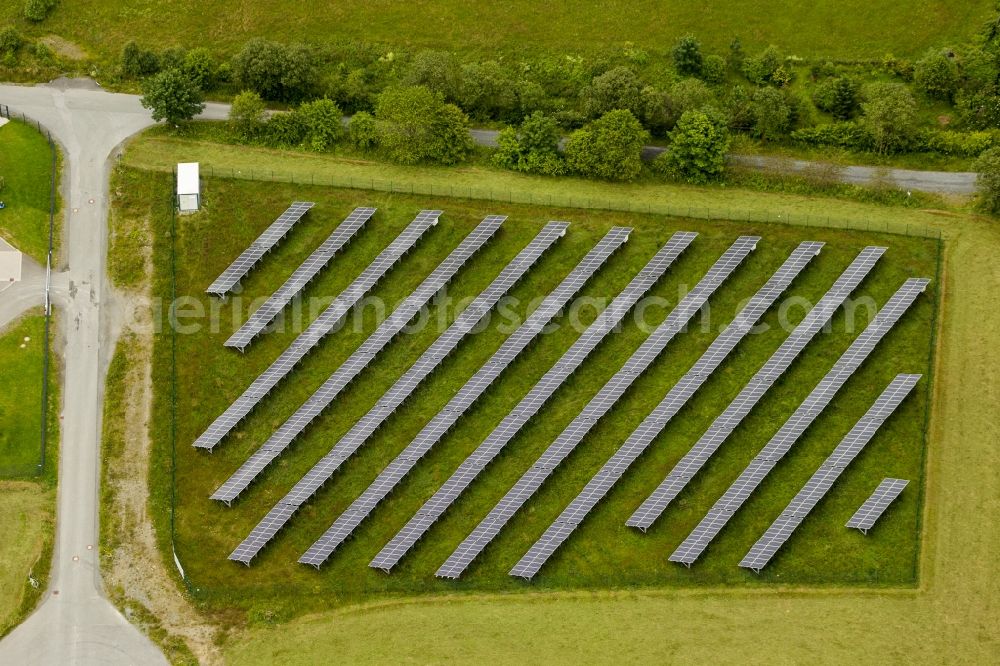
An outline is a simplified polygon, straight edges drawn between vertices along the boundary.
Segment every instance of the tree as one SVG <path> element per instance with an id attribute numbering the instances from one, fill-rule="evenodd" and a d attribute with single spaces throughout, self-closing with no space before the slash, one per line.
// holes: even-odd
<path id="1" fill-rule="evenodd" d="M 610 112 L 571 135 L 566 145 L 566 163 L 571 170 L 585 176 L 611 180 L 634 180 L 642 170 L 641 151 L 649 135 L 629 110 L 616 110 Z"/>
<path id="2" fill-rule="evenodd" d="M 862 105 L 863 116 L 862 125 L 870 135 L 877 151 L 881 153 L 897 152 L 906 148 L 915 134 L 916 118 L 916 103 L 909 89 L 902 83 L 875 83 L 867 87 L 865 91 L 866 101 Z"/>
<path id="3" fill-rule="evenodd" d="M 618 109 L 627 109 L 637 116 L 642 114 L 642 96 L 643 84 L 640 78 L 630 68 L 622 66 L 613 68 L 602 74 L 593 78 L 590 85 L 583 89 L 581 95 L 585 112 L 589 117 L 597 117 L 610 111 Z"/>
<path id="4" fill-rule="evenodd" d="M 200 89 L 180 70 L 173 69 L 163 71 L 145 80 L 142 85 L 143 95 L 141 102 L 142 106 L 150 110 L 154 121 L 166 120 L 169 124 L 175 124 L 192 118 L 203 110 L 204 106 Z"/>
<path id="5" fill-rule="evenodd" d="M 156 73 L 160 70 L 159 58 L 153 51 L 142 49 L 135 41 L 129 41 L 123 48 L 120 60 L 120 69 L 123 77 L 136 79 L 146 77 Z"/>
<path id="6" fill-rule="evenodd" d="M 784 95 L 774 88 L 767 87 L 756 90 L 752 95 L 751 110 L 754 133 L 764 141 L 772 140 L 783 134 L 789 129 L 790 119 L 790 109 Z"/>
<path id="7" fill-rule="evenodd" d="M 206 47 L 198 47 L 188 52 L 185 56 L 183 65 L 183 69 L 190 79 L 203 90 L 207 90 L 214 86 L 217 72 L 217 66 L 211 53 Z"/>
<path id="8" fill-rule="evenodd" d="M 992 148 L 983 152 L 975 163 L 975 169 L 978 173 L 977 182 L 979 197 L 979 205 L 986 211 L 992 214 L 1000 214 L 1000 148 Z"/>
<path id="9" fill-rule="evenodd" d="M 233 73 L 237 81 L 243 88 L 257 91 L 263 98 L 285 101 L 291 101 L 306 98 L 315 86 L 317 74 L 313 56 L 309 48 L 300 44 L 287 45 L 256 38 L 248 41 L 243 48 L 234 58 L 232 64 Z"/>
<path id="10" fill-rule="evenodd" d="M 358 149 L 364 151 L 368 151 L 374 149 L 378 144 L 377 130 L 375 118 L 369 112 L 359 111 L 351 118 L 349 126 L 349 138 L 353 146 Z"/>
<path id="11" fill-rule="evenodd" d="M 464 110 L 474 117 L 485 119 L 497 118 L 510 120 L 514 117 L 520 115 L 519 91 L 523 88 L 523 82 L 518 80 L 510 71 L 498 62 L 492 61 L 466 64 L 462 68 L 461 80 L 462 84 L 461 93 L 458 100 Z"/>
<path id="12" fill-rule="evenodd" d="M 312 149 L 320 152 L 328 150 L 344 136 L 343 113 L 336 103 L 326 98 L 304 103 L 298 108 L 297 113 L 301 116 L 306 128 L 306 141 Z"/>
<path id="13" fill-rule="evenodd" d="M 249 142 L 258 138 L 264 123 L 264 103 L 257 91 L 245 90 L 235 97 L 232 103 L 229 116 L 229 123 L 233 134 L 241 140 Z"/>
<path id="14" fill-rule="evenodd" d="M 697 77 L 702 74 L 703 60 L 700 43 L 694 36 L 689 34 L 681 38 L 675 45 L 672 50 L 672 55 L 675 68 L 681 76 L 690 76 Z"/>
<path id="15" fill-rule="evenodd" d="M 501 167 L 526 173 L 536 173 L 546 175 L 559 175 L 565 171 L 564 162 L 559 154 L 558 147 L 561 136 L 560 128 L 555 119 L 540 112 L 535 112 L 524 120 L 519 128 L 508 127 L 501 131 L 497 139 L 498 147 L 494 154 L 494 164 Z"/>
<path id="16" fill-rule="evenodd" d="M 404 81 L 405 85 L 414 86 L 421 85 L 440 95 L 447 100 L 458 101 L 462 90 L 462 71 L 453 54 L 444 51 L 430 50 L 424 50 L 417 53 L 410 66 Z"/>
<path id="17" fill-rule="evenodd" d="M 42 22 L 56 5 L 56 0 L 26 0 L 24 8 L 24 15 L 27 20 L 34 22 Z"/>
<path id="18" fill-rule="evenodd" d="M 389 88 L 379 96 L 375 108 L 376 130 L 379 144 L 386 152 L 389 158 L 402 164 L 413 164 L 425 161 L 434 161 L 450 164 L 465 158 L 472 149 L 472 140 L 468 133 L 468 118 L 455 105 L 445 104 L 442 98 L 423 86 L 403 88 Z"/>
<path id="19" fill-rule="evenodd" d="M 958 70 L 953 60 L 941 50 L 931 49 L 919 60 L 914 65 L 914 84 L 930 98 L 950 101 L 958 86 L 959 79 Z"/>
<path id="20" fill-rule="evenodd" d="M 847 77 L 838 77 L 824 80 L 817 88 L 813 95 L 813 101 L 817 108 L 832 114 L 837 120 L 846 120 L 850 118 L 857 108 L 859 100 L 859 88 L 855 81 Z"/>
<path id="21" fill-rule="evenodd" d="M 722 174 L 730 141 L 729 133 L 720 115 L 707 113 L 703 111 L 687 111 L 681 117 L 671 135 L 671 144 L 667 151 L 654 161 L 655 166 L 680 179 L 694 183 L 703 183 L 716 178 Z"/>
<path id="22" fill-rule="evenodd" d="M 2 30 L 0 30 L 0 56 L 14 56 L 22 45 L 23 41 L 22 37 L 15 27 L 11 26 L 7 26 Z"/>

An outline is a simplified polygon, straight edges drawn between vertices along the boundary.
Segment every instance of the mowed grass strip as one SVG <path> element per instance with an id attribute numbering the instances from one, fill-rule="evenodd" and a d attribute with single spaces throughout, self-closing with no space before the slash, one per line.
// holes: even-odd
<path id="1" fill-rule="evenodd" d="M 0 200 L 5 202 L 6 208 L 0 211 L 0 237 L 44 266 L 48 250 L 51 164 L 52 151 L 46 138 L 33 128 L 19 121 L 12 121 L 0 128 L 0 180 L 4 184 L 0 188 Z M 53 243 L 58 243 L 58 228 Z"/>
<path id="2" fill-rule="evenodd" d="M 33 474 L 40 459 L 41 428 L 42 418 L 43 357 L 45 325 L 45 316 L 38 311 L 23 317 L 0 332 L 0 415 L 0 473 L 8 471 L 17 476 Z"/>
<path id="3" fill-rule="evenodd" d="M 342 156 L 234 145 L 147 133 L 130 142 L 124 158 L 125 164 L 141 169 L 171 172 L 178 161 L 200 160 L 203 174 L 266 182 L 273 181 L 414 193 L 435 197 L 481 199 L 485 207 L 517 202 L 534 205 L 660 213 L 714 220 L 751 220 L 919 234 L 940 220 L 941 211 L 877 205 L 805 195 L 768 193 L 722 186 L 699 187 L 655 182 L 613 183 L 576 178 L 554 178 L 526 175 L 482 165 L 465 165 L 461 167 L 421 166 L 402 166 L 351 156 Z"/>
<path id="4" fill-rule="evenodd" d="M 961 3 L 929 0 L 913 4 L 882 0 L 824 0 L 815 3 L 722 1 L 706 5 L 676 0 L 591 2 L 514 0 L 496 5 L 471 4 L 457 0 L 411 3 L 351 0 L 319 6 L 304 2 L 258 1 L 250 5 L 234 2 L 218 3 L 207 14 L 195 0 L 112 3 L 105 0 L 64 0 L 40 27 L 31 30 L 39 35 L 54 33 L 106 58 L 116 57 L 121 45 L 132 38 L 147 45 L 196 47 L 208 44 L 223 53 L 232 53 L 251 37 L 322 43 L 332 39 L 384 43 L 394 47 L 429 48 L 481 53 L 492 57 L 497 53 L 550 53 L 554 55 L 601 52 L 628 43 L 656 52 L 664 52 L 683 34 L 694 33 L 714 52 L 724 53 L 733 37 L 739 36 L 746 47 L 757 49 L 773 43 L 799 56 L 850 58 L 880 58 L 888 52 L 901 56 L 915 56 L 930 47 L 965 41 L 986 21 L 993 6 L 988 0 L 972 0 Z M 0 7 L 0 23 L 23 23 L 21 5 L 11 2 Z M 163 31 L 163 16 L 171 16 L 171 30 Z"/>
<path id="5" fill-rule="evenodd" d="M 891 249 L 857 294 L 881 305 L 910 275 L 935 275 L 938 242 L 916 238 L 768 225 L 717 223 L 574 209 L 554 209 L 326 188 L 208 179 L 203 213 L 177 219 L 177 293 L 205 311 L 218 307 L 220 327 L 177 335 L 177 488 L 176 547 L 196 596 L 209 610 L 266 608 L 274 618 L 370 599 L 455 591 L 513 591 L 530 589 L 505 573 L 549 522 L 705 349 L 719 330 L 803 239 L 824 240 L 828 244 L 790 292 L 815 303 L 865 244 L 884 243 Z M 706 330 L 697 325 L 675 341 L 458 584 L 434 579 L 436 567 L 644 339 L 646 334 L 633 320 L 613 334 L 389 577 L 368 568 L 368 561 L 576 338 L 575 319 L 587 325 L 597 313 L 594 306 L 566 314 L 558 328 L 530 347 L 319 573 L 294 562 L 503 341 L 505 334 L 491 325 L 464 343 L 247 569 L 225 558 L 275 502 L 362 416 L 437 336 L 435 325 L 399 338 L 231 509 L 208 500 L 208 495 L 302 403 L 375 327 L 374 308 L 330 337 L 209 457 L 189 444 L 295 336 L 291 329 L 263 337 L 244 356 L 223 348 L 221 343 L 246 314 L 235 315 L 236 298 L 222 305 L 203 296 L 204 285 L 291 200 L 304 198 L 318 202 L 309 219 L 245 281 L 244 300 L 265 297 L 352 208 L 361 204 L 380 207 L 371 224 L 306 292 L 306 298 L 336 295 L 421 207 L 443 208 L 442 222 L 374 291 L 390 305 L 402 300 L 485 214 L 497 212 L 511 216 L 496 240 L 466 266 L 448 290 L 457 299 L 476 295 L 548 219 L 572 221 L 568 234 L 515 289 L 513 310 L 523 316 L 531 300 L 550 291 L 612 224 L 634 225 L 632 238 L 583 291 L 599 308 L 619 291 L 674 230 L 695 230 L 702 234 L 652 292 L 669 305 L 647 310 L 647 323 L 655 325 L 740 233 L 764 236 L 757 251 L 710 302 L 713 315 Z M 871 313 L 862 307 L 853 326 L 839 313 L 830 332 L 814 343 L 649 535 L 625 529 L 622 523 L 787 334 L 778 320 L 798 321 L 805 311 L 797 301 L 764 317 L 769 330 L 742 343 L 530 588 L 557 589 L 791 584 L 913 586 L 917 579 L 919 492 L 904 498 L 878 534 L 866 540 L 840 527 L 882 476 L 922 479 L 926 385 L 893 418 L 783 554 L 759 578 L 736 567 L 741 556 L 897 372 L 927 372 L 936 286 L 932 286 L 695 568 L 669 566 L 666 556 L 862 329 Z M 153 490 L 154 517 L 164 538 L 169 532 L 171 340 L 163 333 L 156 341 Z M 123 205 L 146 200 L 155 226 L 156 293 L 169 296 L 170 248 L 169 175 L 134 172 Z M 443 315 L 440 303 L 428 311 L 432 319 Z"/>

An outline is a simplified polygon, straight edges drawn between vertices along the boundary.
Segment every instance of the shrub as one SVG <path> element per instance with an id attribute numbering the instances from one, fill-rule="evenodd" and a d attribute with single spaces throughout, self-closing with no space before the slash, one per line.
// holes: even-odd
<path id="1" fill-rule="evenodd" d="M 798 130 L 791 133 L 791 138 L 795 141 L 811 146 L 834 146 L 852 150 L 866 151 L 874 149 L 873 139 L 863 126 L 856 122 L 836 122 Z"/>
<path id="2" fill-rule="evenodd" d="M 56 0 L 26 0 L 24 8 L 24 15 L 27 20 L 34 22 L 42 22 L 56 5 Z"/>
<path id="3" fill-rule="evenodd" d="M 765 85 L 771 83 L 776 73 L 782 65 L 783 58 L 775 46 L 770 46 L 758 55 L 745 59 L 742 65 L 742 70 L 747 79 L 752 83 L 759 85 Z"/>
<path id="4" fill-rule="evenodd" d="M 255 91 L 247 90 L 236 96 L 232 103 L 229 116 L 229 125 L 234 136 L 243 141 L 248 142 L 256 140 L 260 136 L 264 121 L 264 104 L 259 94 Z"/>
<path id="5" fill-rule="evenodd" d="M 451 53 L 433 50 L 424 50 L 417 53 L 412 62 L 403 83 L 409 86 L 424 86 L 448 100 L 459 101 L 462 90 L 462 71 L 456 59 Z"/>
<path id="6" fill-rule="evenodd" d="M 354 114 L 349 124 L 349 139 L 352 145 L 357 149 L 364 151 L 368 151 L 374 149 L 378 144 L 377 130 L 375 118 L 368 112 L 361 111 Z"/>
<path id="7" fill-rule="evenodd" d="M 444 103 L 440 95 L 436 95 L 424 86 L 405 88 L 391 88 L 379 95 L 375 110 L 376 128 L 379 145 L 385 150 L 390 159 L 403 164 L 412 164 L 424 161 L 434 161 L 451 164 L 465 158 L 472 149 L 472 142 L 468 132 L 468 119 L 457 107 Z"/>
<path id="8" fill-rule="evenodd" d="M 971 95 L 959 97 L 957 104 L 958 110 L 963 123 L 970 129 L 979 130 L 994 128 L 1000 128 L 1000 95 L 993 92 L 982 92 Z"/>
<path id="9" fill-rule="evenodd" d="M 850 118 L 857 108 L 859 100 L 859 89 L 856 82 L 846 77 L 841 77 L 824 80 L 817 88 L 813 95 L 813 102 L 820 110 L 830 113 L 838 120 L 846 120 Z"/>
<path id="10" fill-rule="evenodd" d="M 498 146 L 493 157 L 493 163 L 500 167 L 522 172 L 549 175 L 561 175 L 565 170 L 565 165 L 558 151 L 558 146 L 561 134 L 559 126 L 555 119 L 540 112 L 535 112 L 523 121 L 519 128 L 508 127 L 501 131 L 497 139 Z"/>
<path id="11" fill-rule="evenodd" d="M 143 95 L 141 102 L 142 106 L 150 110 L 154 121 L 164 120 L 174 125 L 182 121 L 189 120 L 204 109 L 200 89 L 181 70 L 171 69 L 161 72 L 145 80 L 142 85 Z"/>
<path id="12" fill-rule="evenodd" d="M 584 111 L 589 117 L 597 117 L 613 110 L 620 109 L 627 109 L 637 116 L 642 114 L 642 92 L 644 85 L 637 75 L 630 69 L 626 67 L 616 67 L 594 78 L 589 86 L 584 89 L 581 94 Z"/>
<path id="13" fill-rule="evenodd" d="M 737 84 L 731 87 L 722 100 L 723 111 L 728 119 L 729 127 L 735 131 L 751 131 L 753 124 L 752 99 L 750 93 L 745 86 Z"/>
<path id="14" fill-rule="evenodd" d="M 155 52 L 141 48 L 133 41 L 129 41 L 123 48 L 120 60 L 120 67 L 121 75 L 127 78 L 138 79 L 157 73 L 160 69 L 159 59 Z"/>
<path id="15" fill-rule="evenodd" d="M 265 143 L 274 147 L 289 148 L 299 146 L 305 141 L 308 130 L 305 120 L 298 112 L 288 112 L 274 114 L 262 127 L 262 136 Z"/>
<path id="16" fill-rule="evenodd" d="M 15 27 L 9 26 L 0 31 L 0 56 L 13 56 L 19 50 L 23 43 L 22 37 Z"/>
<path id="17" fill-rule="evenodd" d="M 724 170 L 725 159 L 730 143 L 729 134 L 721 118 L 702 111 L 688 111 L 683 114 L 671 134 L 671 144 L 667 151 L 654 160 L 654 167 L 682 180 L 694 183 L 703 183 L 720 176 Z"/>
<path id="18" fill-rule="evenodd" d="M 188 52 L 184 58 L 183 69 L 190 79 L 203 90 L 207 90 L 211 88 L 215 85 L 217 68 L 213 57 L 210 51 L 204 47 L 199 47 Z"/>
<path id="19" fill-rule="evenodd" d="M 160 69 L 174 69 L 183 70 L 186 57 L 186 52 L 183 48 L 175 47 L 163 51 L 159 57 Z"/>
<path id="20" fill-rule="evenodd" d="M 901 152 L 907 148 L 915 132 L 916 118 L 916 104 L 910 91 L 904 84 L 894 83 L 876 83 L 865 88 L 865 101 L 862 105 L 863 114 L 862 123 L 871 137 L 876 151 L 883 153 Z"/>
<path id="21" fill-rule="evenodd" d="M 288 46 L 256 38 L 248 41 L 232 61 L 232 70 L 237 82 L 245 89 L 255 90 L 265 99 L 291 101 L 306 98 L 316 85 L 317 72 L 312 54 L 307 46 L 296 44 Z"/>
<path id="22" fill-rule="evenodd" d="M 981 155 L 975 164 L 975 169 L 978 174 L 977 181 L 977 186 L 979 197 L 979 204 L 982 209 L 991 214 L 1000 214 L 1000 148 L 991 148 Z"/>
<path id="23" fill-rule="evenodd" d="M 725 60 L 720 56 L 712 54 L 705 57 L 701 71 L 701 78 L 708 83 L 713 84 L 719 84 L 725 81 L 727 70 L 727 65 Z"/>
<path id="24" fill-rule="evenodd" d="M 915 85 L 923 92 L 931 98 L 950 101 L 958 86 L 958 70 L 953 60 L 940 50 L 930 49 L 920 60 L 915 63 L 913 78 Z"/>
<path id="25" fill-rule="evenodd" d="M 328 150 L 344 137 L 343 113 L 336 103 L 326 98 L 304 103 L 297 110 L 306 128 L 306 143 L 314 150 L 322 152 Z"/>
<path id="26" fill-rule="evenodd" d="M 765 141 L 772 140 L 787 132 L 791 122 L 789 106 L 784 95 L 779 91 L 773 88 L 768 87 L 756 90 L 752 95 L 751 110 L 754 134 Z"/>
<path id="27" fill-rule="evenodd" d="M 692 76 L 696 77 L 701 75 L 703 66 L 703 59 L 700 42 L 694 36 L 689 34 L 681 38 L 673 47 L 672 54 L 675 68 L 680 75 L 685 76 Z"/>
<path id="28" fill-rule="evenodd" d="M 571 135 L 566 147 L 566 161 L 569 169 L 581 175 L 609 180 L 634 180 L 642 171 L 641 151 L 648 135 L 636 118 L 628 110 L 614 110 Z"/>
<path id="29" fill-rule="evenodd" d="M 684 112 L 701 108 L 713 102 L 715 97 L 712 92 L 703 81 L 693 78 L 688 78 L 675 83 L 671 88 L 667 96 L 667 109 L 668 123 L 670 127 L 674 126 Z"/>
<path id="30" fill-rule="evenodd" d="M 966 157 L 976 157 L 993 147 L 995 143 L 993 133 L 984 131 L 970 132 L 942 131 L 927 130 L 918 134 L 916 138 L 912 149 L 924 152 L 932 152 L 947 155 Z"/>

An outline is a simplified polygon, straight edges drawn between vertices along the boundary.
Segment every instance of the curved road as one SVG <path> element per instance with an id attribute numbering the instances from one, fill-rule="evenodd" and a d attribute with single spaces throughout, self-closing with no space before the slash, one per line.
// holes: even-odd
<path id="1" fill-rule="evenodd" d="M 59 468 L 56 533 L 49 587 L 40 608 L 0 643 L 0 664 L 166 664 L 158 648 L 130 624 L 104 597 L 100 580 L 97 519 L 102 401 L 104 377 L 119 331 L 115 330 L 121 317 L 105 273 L 110 155 L 124 139 L 153 123 L 148 112 L 140 106 L 137 96 L 112 94 L 93 89 L 93 83 L 62 80 L 42 87 L 0 86 L 0 102 L 46 126 L 64 150 L 63 189 L 67 270 L 53 274 L 53 298 L 62 311 L 60 319 L 66 344 L 64 402 Z M 18 301 L 27 308 L 40 302 L 41 293 L 24 293 L 44 286 L 36 279 L 18 288 Z M 0 295 L 0 314 L 13 315 L 12 288 Z M 225 118 L 227 109 L 213 104 L 206 109 L 206 118 Z"/>
<path id="2" fill-rule="evenodd" d="M 53 273 L 53 299 L 63 312 L 60 318 L 66 343 L 64 402 L 58 493 L 57 528 L 49 588 L 39 609 L 0 643 L 0 664 L 149 664 L 166 662 L 160 651 L 103 597 L 98 560 L 98 494 L 102 401 L 105 375 L 123 317 L 106 274 L 109 157 L 125 139 L 153 123 L 137 96 L 107 93 L 88 80 L 59 80 L 47 85 L 31 87 L 0 85 L 0 102 L 46 126 L 63 148 L 65 160 L 63 187 L 68 269 Z M 891 169 L 880 174 L 902 188 L 952 194 L 968 194 L 975 190 L 975 173 L 922 172 Z M 25 282 L 0 294 L 0 325 L 42 301 L 44 278 L 36 269 L 29 270 Z M 732 160 L 756 167 L 795 171 L 810 167 L 808 163 L 762 157 L 734 156 Z M 847 167 L 837 172 L 842 181 L 863 184 L 879 181 L 879 170 L 863 167 Z M 472 129 L 473 138 L 481 145 L 495 145 L 497 131 Z M 225 105 L 209 104 L 202 118 L 225 119 L 229 109 Z M 663 149 L 648 146 L 643 157 L 652 158 Z"/>

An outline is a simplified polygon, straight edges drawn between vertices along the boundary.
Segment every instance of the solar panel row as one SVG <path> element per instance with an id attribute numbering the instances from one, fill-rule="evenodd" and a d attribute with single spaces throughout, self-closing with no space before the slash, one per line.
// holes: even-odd
<path id="1" fill-rule="evenodd" d="M 843 439 L 777 518 L 746 554 L 739 565 L 759 573 L 789 538 L 805 518 L 833 486 L 844 470 L 864 448 L 884 422 L 898 407 L 920 379 L 921 375 L 901 374 L 896 376 L 866 413 Z"/>
<path id="2" fill-rule="evenodd" d="M 329 263 L 336 253 L 342 249 L 360 229 L 376 212 L 376 208 L 356 208 L 300 266 L 248 319 L 223 345 L 243 351 L 246 347 L 317 274 Z"/>
<path id="3" fill-rule="evenodd" d="M 437 223 L 441 211 L 426 210 L 421 212 L 331 304 L 291 344 L 268 368 L 256 378 L 240 397 L 201 434 L 194 443 L 194 447 L 211 450 L 244 418 L 248 415 L 261 399 L 268 394 L 349 311 L 416 243 L 425 232 Z"/>
<path id="4" fill-rule="evenodd" d="M 695 444 L 674 467 L 665 479 L 631 516 L 625 524 L 647 530 L 708 461 L 771 387 L 833 316 L 836 311 L 869 273 L 886 250 L 882 247 L 867 247 L 862 251 L 828 291 L 803 319 L 789 336 Z"/>
<path id="5" fill-rule="evenodd" d="M 458 421 L 461 416 L 558 313 L 574 294 L 578 293 L 609 256 L 627 240 L 631 229 L 626 227 L 614 227 L 606 235 L 506 341 L 449 402 L 420 432 L 414 439 L 379 475 L 371 485 L 344 511 L 319 540 L 318 539 L 298 561 L 318 567 L 347 539 L 357 527 L 444 434 Z M 295 504 L 303 494 L 294 489 L 283 501 Z"/>
<path id="6" fill-rule="evenodd" d="M 512 286 L 516 283 L 557 239 L 563 236 L 568 225 L 562 221 L 548 224 L 523 251 L 518 254 L 486 289 L 466 307 L 449 328 L 440 336 L 381 398 L 375 406 L 344 435 L 328 454 L 315 464 L 279 503 L 298 507 L 305 503 L 334 473 L 416 389 L 419 384 L 457 347 L 459 343 Z M 275 521 L 269 513 L 262 522 L 267 528 L 254 529 L 232 553 L 230 559 L 248 564 L 288 520 Z M 267 450 L 260 459 L 248 461 L 246 474 L 232 484 L 225 484 L 212 498 L 230 501 L 245 488 L 248 481 L 247 476 L 254 476 L 281 451 Z M 377 349 L 370 349 L 366 353 L 373 357 Z M 342 380 L 338 385 L 346 385 Z"/>
<path id="7" fill-rule="evenodd" d="M 283 238 L 288 232 L 315 204 L 311 202 L 293 202 L 235 261 L 221 273 L 205 292 L 222 297 L 234 287 L 252 269 L 255 264 Z"/>
<path id="8" fill-rule="evenodd" d="M 888 507 L 903 491 L 908 484 L 908 480 L 889 478 L 885 478 L 845 525 L 845 527 L 856 528 L 867 534 L 868 530 L 872 528 Z"/>
<path id="9" fill-rule="evenodd" d="M 591 429 L 615 404 L 638 377 L 647 370 L 673 337 L 683 329 L 717 284 L 707 275 L 696 290 L 706 284 L 704 291 L 689 304 L 685 298 L 623 366 L 588 403 L 583 410 L 458 547 L 438 570 L 436 575 L 456 579 L 492 540 L 584 438 Z M 799 246 L 734 319 L 733 323 L 716 340 L 691 372 L 710 374 L 763 314 L 788 287 L 795 278 L 820 251 L 823 243 L 805 242 Z M 612 459 L 599 475 L 611 469 L 618 469 L 618 461 Z"/>
<path id="10" fill-rule="evenodd" d="M 928 279 L 910 278 L 903 284 L 785 423 L 747 467 L 670 557 L 670 561 L 680 562 L 690 566 L 698 557 L 794 443 L 832 400 L 834 396 L 927 286 Z"/>
<path id="11" fill-rule="evenodd" d="M 415 289 L 303 404 L 226 482 L 210 497 L 229 504 L 275 459 L 282 454 L 292 442 L 377 355 L 457 272 L 464 263 L 493 235 L 505 218 L 501 216 L 490 216 L 484 220 L 443 263 Z M 565 232 L 564 228 L 547 229 L 543 233 L 549 244 Z M 466 319 L 478 311 L 477 321 L 487 311 L 480 308 L 476 311 L 467 308 Z M 513 270 L 523 272 L 520 265 Z"/>
<path id="12" fill-rule="evenodd" d="M 712 343 L 700 358 L 668 393 L 663 400 L 602 467 L 510 572 L 514 576 L 531 579 L 551 556 L 646 449 L 656 436 L 734 349 L 801 271 L 819 252 L 823 244 L 816 242 L 806 242 L 801 244 L 758 292 L 741 310 L 730 324 Z M 542 472 L 552 473 L 547 463 L 541 470 L 532 469 L 527 475 L 537 476 Z M 686 323 L 686 319 L 669 324 L 679 330 Z M 578 436 L 570 434 L 573 446 L 585 432 Z M 568 453 L 558 452 L 560 461 Z M 598 418 L 603 415 L 603 411 L 592 415 Z M 544 481 L 542 476 L 535 487 Z"/>
<path id="13" fill-rule="evenodd" d="M 612 331 L 641 297 L 654 285 L 673 262 L 690 244 L 697 234 L 690 232 L 676 232 L 670 239 L 549 370 L 491 434 L 459 467 L 446 482 L 371 562 L 370 566 L 389 571 L 498 453 L 521 427 L 540 409 L 542 405 L 575 370 L 608 333 Z"/>

